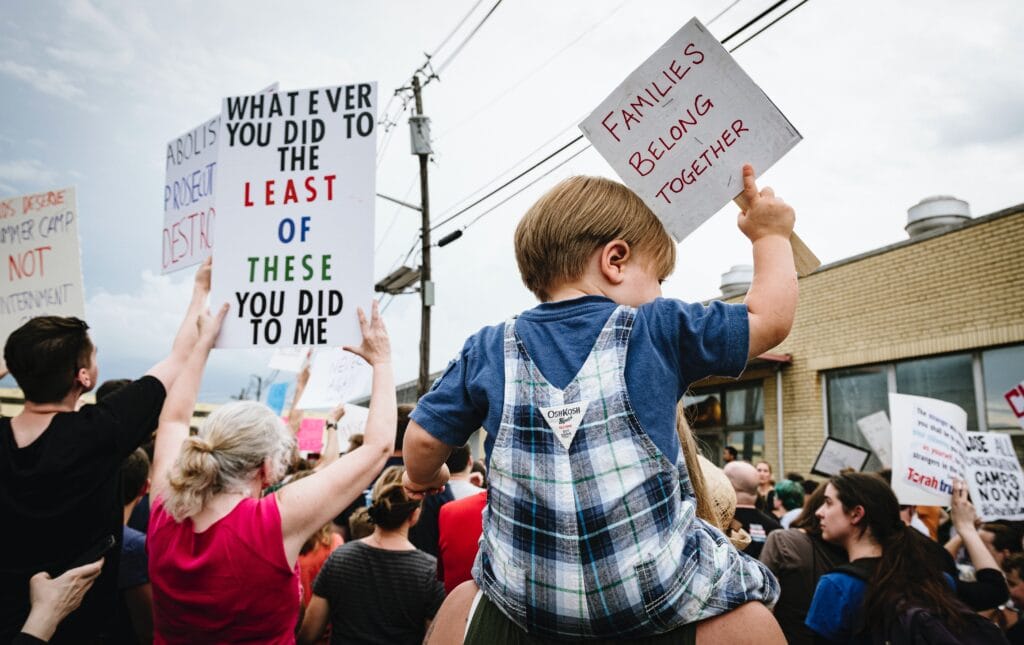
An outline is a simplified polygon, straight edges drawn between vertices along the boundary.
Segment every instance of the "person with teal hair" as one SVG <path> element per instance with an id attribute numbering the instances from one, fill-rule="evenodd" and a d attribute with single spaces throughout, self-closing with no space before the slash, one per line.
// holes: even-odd
<path id="1" fill-rule="evenodd" d="M 787 479 L 777 482 L 775 489 L 776 495 L 786 512 L 780 519 L 781 525 L 785 528 L 789 528 L 789 524 L 799 515 L 802 509 L 804 500 L 804 492 L 801 484 Z"/>

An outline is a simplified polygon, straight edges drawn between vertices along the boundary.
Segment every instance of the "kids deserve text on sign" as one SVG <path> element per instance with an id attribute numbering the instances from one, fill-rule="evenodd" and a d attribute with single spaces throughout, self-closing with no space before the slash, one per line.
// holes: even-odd
<path id="1" fill-rule="evenodd" d="M 355 307 L 367 308 L 371 301 L 374 230 L 376 83 L 365 83 L 326 88 L 226 98 L 223 103 L 216 184 L 218 244 L 215 251 L 211 303 L 230 302 L 231 309 L 218 340 L 217 347 L 355 345 L 361 341 Z"/>
<path id="2" fill-rule="evenodd" d="M 0 200 L 0 259 L 3 263 L 0 281 L 0 342 L 4 342 L 12 332 L 32 317 L 50 315 L 85 317 L 76 205 L 74 187 L 20 196 Z"/>
<path id="3" fill-rule="evenodd" d="M 581 130 L 622 179 L 651 208 L 678 242 L 687 236 L 742 191 L 742 165 L 749 162 L 761 174 L 802 139 L 797 131 L 706 28 L 694 17 L 623 82 L 580 125 Z"/>

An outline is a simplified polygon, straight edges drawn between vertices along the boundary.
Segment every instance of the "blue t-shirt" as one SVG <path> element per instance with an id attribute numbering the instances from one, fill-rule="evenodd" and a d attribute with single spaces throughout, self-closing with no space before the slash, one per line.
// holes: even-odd
<path id="1" fill-rule="evenodd" d="M 860 615 L 867 586 L 867 582 L 846 572 L 827 573 L 819 579 L 805 622 L 806 626 L 830 642 L 860 644 L 868 644 L 872 642 L 871 636 L 864 634 L 855 638 L 854 633 L 861 625 Z M 948 573 L 944 573 L 947 582 L 954 590 L 956 587 L 954 580 Z"/>
<path id="2" fill-rule="evenodd" d="M 121 548 L 121 560 L 118 575 L 118 589 L 122 590 L 138 586 L 149 582 L 148 573 L 148 559 L 146 549 L 146 534 L 127 526 L 123 526 L 123 538 Z"/>
<path id="3" fill-rule="evenodd" d="M 679 443 L 675 428 L 675 406 L 691 383 L 712 375 L 736 377 L 744 370 L 748 357 L 749 331 L 746 305 L 714 302 L 707 306 L 660 298 L 639 307 L 630 338 L 626 364 L 626 380 L 629 397 L 641 425 L 659 449 L 674 464 L 678 456 Z M 480 426 L 487 430 L 486 447 L 488 457 L 500 425 L 504 393 L 504 323 L 481 329 L 467 340 L 462 350 L 412 412 L 411 418 L 437 439 L 451 446 L 463 445 Z M 571 300 L 543 303 L 521 314 L 516 324 L 516 332 L 544 377 L 556 388 L 566 388 L 582 367 L 605 323 L 619 305 L 603 296 L 587 296 Z"/>

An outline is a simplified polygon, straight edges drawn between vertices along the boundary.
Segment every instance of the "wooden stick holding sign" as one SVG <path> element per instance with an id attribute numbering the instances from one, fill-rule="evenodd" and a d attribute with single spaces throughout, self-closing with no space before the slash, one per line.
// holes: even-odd
<path id="1" fill-rule="evenodd" d="M 694 17 L 633 72 L 579 125 L 582 132 L 622 179 L 649 206 L 677 242 L 682 240 L 729 202 L 742 188 L 741 168 L 745 162 L 764 172 L 801 140 L 800 134 L 706 28 Z M 802 276 L 821 264 L 796 234 L 791 236 L 795 265 Z"/>

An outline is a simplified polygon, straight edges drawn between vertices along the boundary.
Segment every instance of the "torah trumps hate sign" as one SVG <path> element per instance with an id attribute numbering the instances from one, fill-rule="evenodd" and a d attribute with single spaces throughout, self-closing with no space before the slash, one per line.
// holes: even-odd
<path id="1" fill-rule="evenodd" d="M 216 179 L 218 243 L 215 250 L 211 303 L 228 302 L 232 306 L 217 342 L 217 347 L 356 345 L 361 341 L 355 306 L 367 308 L 371 301 L 374 229 L 376 84 L 368 83 L 327 88 L 225 98 L 222 108 Z"/>
<path id="2" fill-rule="evenodd" d="M 694 17 L 623 82 L 580 125 L 580 129 L 621 178 L 650 207 L 678 242 L 687 236 L 742 191 L 742 165 L 749 162 L 760 174 L 786 153 L 802 138 L 797 131 L 706 28 Z"/>

